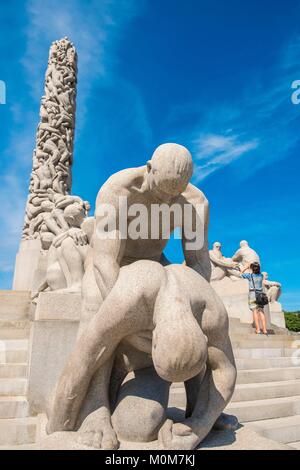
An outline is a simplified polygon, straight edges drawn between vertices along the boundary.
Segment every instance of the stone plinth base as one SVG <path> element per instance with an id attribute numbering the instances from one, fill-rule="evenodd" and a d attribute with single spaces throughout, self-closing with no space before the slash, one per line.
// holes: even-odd
<path id="1" fill-rule="evenodd" d="M 22 240 L 20 244 L 19 252 L 17 253 L 15 265 L 15 269 L 13 283 L 13 290 L 32 290 L 34 279 L 35 274 L 40 256 L 41 246 L 40 242 L 37 238 L 36 240 Z"/>
<path id="2" fill-rule="evenodd" d="M 215 281 L 211 282 L 211 285 L 223 302 L 227 310 L 229 318 L 238 318 L 242 324 L 252 324 L 253 320 L 253 315 L 248 304 L 248 291 L 249 293 L 248 281 L 244 279 L 231 280 L 228 276 L 220 281 Z M 271 329 L 271 323 L 269 309 L 265 307 L 265 314 L 268 329 Z"/>
<path id="3" fill-rule="evenodd" d="M 246 426 L 244 426 L 235 431 L 212 431 L 204 441 L 200 445 L 198 450 L 293 450 L 291 447 L 268 439 Z M 40 446 L 40 450 L 98 450 L 77 443 L 77 437 L 75 432 L 59 432 L 51 435 L 42 440 Z M 157 441 L 145 443 L 121 442 L 119 450 L 159 450 Z"/>
<path id="4" fill-rule="evenodd" d="M 248 281 L 241 279 L 234 281 L 227 277 L 220 281 L 214 281 L 210 284 L 222 300 L 227 310 L 228 314 L 230 318 L 238 318 L 241 323 L 246 323 L 251 324 L 253 320 L 252 318 L 252 314 L 248 306 Z"/>
<path id="5" fill-rule="evenodd" d="M 284 313 L 282 310 L 282 306 L 281 303 L 277 302 L 273 302 L 269 304 L 269 309 L 271 321 L 271 324 L 276 326 L 280 328 L 286 328 Z"/>
<path id="6" fill-rule="evenodd" d="M 28 398 L 31 413 L 35 414 L 45 412 L 51 394 L 76 341 L 77 333 L 80 320 L 81 302 L 81 295 L 76 293 L 71 294 L 65 293 L 54 293 L 40 293 L 34 316 L 30 345 L 31 354 L 29 375 Z"/>

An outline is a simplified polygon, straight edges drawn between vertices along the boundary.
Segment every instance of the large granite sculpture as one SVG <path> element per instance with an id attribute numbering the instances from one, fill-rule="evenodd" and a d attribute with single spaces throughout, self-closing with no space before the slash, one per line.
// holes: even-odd
<path id="1" fill-rule="evenodd" d="M 77 55 L 74 47 L 68 38 L 53 43 L 50 49 L 48 65 L 45 78 L 45 94 L 42 98 L 40 112 L 40 122 L 37 130 L 36 147 L 33 154 L 33 167 L 30 184 L 23 235 L 23 239 L 33 239 L 43 237 L 41 214 L 47 213 L 47 209 L 43 203 L 55 194 L 69 194 L 71 187 L 71 169 L 73 158 L 76 100 L 77 64 Z"/>
<path id="2" fill-rule="evenodd" d="M 76 431 L 75 440 L 92 447 L 103 448 L 118 448 L 118 441 L 153 441 L 159 437 L 160 447 L 173 449 L 194 449 L 208 433 L 218 419 L 219 426 L 230 425 L 230 419 L 221 414 L 234 390 L 236 371 L 228 331 L 228 320 L 225 308 L 210 286 L 210 264 L 207 239 L 208 225 L 208 202 L 202 192 L 189 183 L 192 172 L 192 157 L 185 147 L 175 144 L 164 144 L 157 148 L 147 166 L 125 170 L 114 175 L 103 185 L 97 197 L 94 230 L 85 264 L 86 269 L 83 284 L 83 306 L 79 337 L 58 382 L 49 415 L 48 432 Z M 132 208 L 144 207 L 150 230 L 155 223 L 152 208 L 156 205 L 174 209 L 175 202 L 180 210 L 189 205 L 191 220 L 182 217 L 183 243 L 186 265 L 170 265 L 162 253 L 171 233 L 178 224 L 177 218 L 171 218 L 167 233 L 161 217 L 156 238 L 133 236 L 129 226 L 132 221 Z M 166 417 L 170 383 L 185 381 L 188 401 L 186 422 L 173 425 Z M 120 220 L 126 217 L 127 232 L 123 234 Z M 134 378 L 122 384 L 128 372 L 134 372 Z M 109 207 L 115 209 L 107 215 L 103 209 Z M 192 244 L 200 234 L 200 243 Z M 200 233 L 190 231 L 197 226 Z M 126 199 L 126 213 L 122 204 Z"/>

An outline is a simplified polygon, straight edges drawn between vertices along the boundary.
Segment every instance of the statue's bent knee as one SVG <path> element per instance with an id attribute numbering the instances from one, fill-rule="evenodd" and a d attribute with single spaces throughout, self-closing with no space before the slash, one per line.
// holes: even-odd
<path id="1" fill-rule="evenodd" d="M 136 372 L 137 377 L 123 384 L 120 390 L 117 405 L 112 416 L 112 421 L 113 427 L 117 434 L 119 440 L 138 442 L 149 442 L 157 439 L 159 431 L 166 419 L 166 411 L 168 403 L 169 389 L 170 384 L 160 379 L 152 368 Z"/>

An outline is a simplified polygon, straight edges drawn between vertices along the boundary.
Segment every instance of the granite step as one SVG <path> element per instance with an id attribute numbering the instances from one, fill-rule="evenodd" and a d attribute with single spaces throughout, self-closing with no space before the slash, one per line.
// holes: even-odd
<path id="1" fill-rule="evenodd" d="M 231 403 L 247 402 L 286 397 L 300 396 L 300 380 L 292 380 L 288 381 L 270 382 L 265 383 L 243 384 L 236 385 L 235 391 L 231 400 Z M 184 407 L 186 403 L 186 395 L 184 387 L 172 387 L 170 395 L 170 406 L 175 406 Z"/>
<path id="2" fill-rule="evenodd" d="M 24 339 L 29 338 L 30 330 L 30 322 L 27 320 L 5 320 L 0 320 L 0 340 L 7 339 Z"/>
<path id="3" fill-rule="evenodd" d="M 0 396 L 15 396 L 24 395 L 26 394 L 27 384 L 27 379 L 23 378 L 1 378 L 0 381 Z"/>
<path id="4" fill-rule="evenodd" d="M 0 364 L 0 379 L 3 378 L 26 378 L 27 374 L 28 367 L 27 363 L 12 363 L 8 364 Z"/>
<path id="5" fill-rule="evenodd" d="M 253 370 L 262 369 L 283 368 L 288 367 L 286 368 L 299 367 L 300 365 L 299 358 L 289 357 L 273 357 L 253 358 L 236 358 L 236 365 L 238 370 L 247 370 L 251 369 Z"/>
<path id="6" fill-rule="evenodd" d="M 299 340 L 288 339 L 286 338 L 282 339 L 278 338 L 273 339 L 269 338 L 270 339 L 249 339 L 237 340 L 231 339 L 232 346 L 234 350 L 240 349 L 259 348 L 270 349 L 287 348 L 298 349 L 300 344 Z"/>
<path id="7" fill-rule="evenodd" d="M 300 439 L 300 415 L 295 415 L 293 416 L 282 417 L 275 419 L 270 419 L 262 421 L 255 421 L 251 423 L 251 428 L 262 434 L 263 436 L 276 441 L 286 444 L 291 445 L 290 443 L 297 443 Z"/>
<path id="8" fill-rule="evenodd" d="M 235 415 L 240 422 L 251 422 L 261 420 L 265 420 L 298 415 L 300 414 L 300 395 L 296 396 L 275 398 L 268 399 L 234 402 L 229 403 L 225 412 Z"/>
<path id="9" fill-rule="evenodd" d="M 5 339 L 1 340 L 0 338 L 0 350 L 11 350 L 28 349 L 29 341 L 28 339 Z"/>
<path id="10" fill-rule="evenodd" d="M 11 450 L 15 451 L 34 450 L 39 450 L 37 444 L 33 443 L 34 444 L 28 444 L 10 445 L 0 445 L 0 451 L 5 451 L 5 450 L 9 451 Z"/>
<path id="11" fill-rule="evenodd" d="M 34 417 L 30 418 L 3 419 L 0 420 L 0 445 L 4 446 L 9 445 L 28 444 L 35 443 L 36 438 L 37 424 L 37 418 Z"/>
<path id="12" fill-rule="evenodd" d="M 28 350 L 26 349 L 21 349 L 17 350 L 5 351 L 5 353 L 1 352 L 0 353 L 0 364 L 14 364 L 18 363 L 18 364 L 27 362 L 28 358 Z"/>
<path id="13" fill-rule="evenodd" d="M 297 450 L 300 450 L 300 441 L 295 441 L 297 442 L 289 442 L 288 445 L 293 448 Z"/>
<path id="14" fill-rule="evenodd" d="M 15 363 L 23 363 L 27 361 L 28 355 L 28 351 L 29 341 L 26 339 L 7 339 L 3 340 L 0 340 L 0 364 Z"/>
<path id="15" fill-rule="evenodd" d="M 283 381 L 260 383 L 237 384 L 231 402 L 237 402 L 253 400 L 261 400 L 273 398 L 288 397 L 300 395 L 300 380 L 286 380 L 288 381 Z"/>
<path id="16" fill-rule="evenodd" d="M 254 369 L 242 369 L 238 370 L 237 375 L 237 384 L 254 384 L 270 382 L 277 382 L 291 380 L 296 380 L 300 379 L 300 367 L 295 366 L 293 367 L 286 367 Z M 184 384 L 182 382 L 172 383 L 172 389 L 179 388 L 183 388 Z"/>
<path id="17" fill-rule="evenodd" d="M 10 291 L 0 291 L 0 320 L 24 320 L 28 319 L 31 300 L 29 291 Z"/>
<path id="18" fill-rule="evenodd" d="M 244 348 L 234 349 L 234 355 L 236 359 L 255 359 L 272 358 L 289 357 L 293 357 L 293 354 L 300 362 L 300 354 L 298 348 L 277 348 Z"/>
<path id="19" fill-rule="evenodd" d="M 24 418 L 28 416 L 29 411 L 28 402 L 25 396 L 16 396 L 12 397 L 10 396 L 4 397 L 6 396 L 0 396 L 0 419 L 19 418 Z"/>
<path id="20" fill-rule="evenodd" d="M 249 384 L 271 382 L 275 382 L 289 380 L 293 380 L 300 379 L 300 367 L 277 367 L 279 368 L 261 369 L 255 369 L 253 370 L 249 369 L 243 370 L 239 370 L 237 376 L 237 384 Z"/>

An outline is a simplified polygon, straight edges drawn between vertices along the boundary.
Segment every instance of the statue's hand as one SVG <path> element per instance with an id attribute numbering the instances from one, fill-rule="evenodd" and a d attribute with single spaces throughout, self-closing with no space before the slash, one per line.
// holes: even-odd
<path id="1" fill-rule="evenodd" d="M 232 268 L 237 269 L 239 269 L 239 263 L 237 262 L 233 262 L 232 264 Z"/>
<path id="2" fill-rule="evenodd" d="M 159 449 L 174 450 L 192 450 L 196 448 L 201 440 L 201 438 L 194 432 L 192 428 L 189 424 L 189 420 L 186 420 L 182 423 L 173 423 L 173 421 L 168 419 L 164 424 L 160 430 L 158 435 Z"/>
<path id="3" fill-rule="evenodd" d="M 88 239 L 87 235 L 82 229 L 74 228 L 70 228 L 68 232 L 70 237 L 73 239 L 76 245 L 80 245 L 83 246 L 88 244 Z"/>

